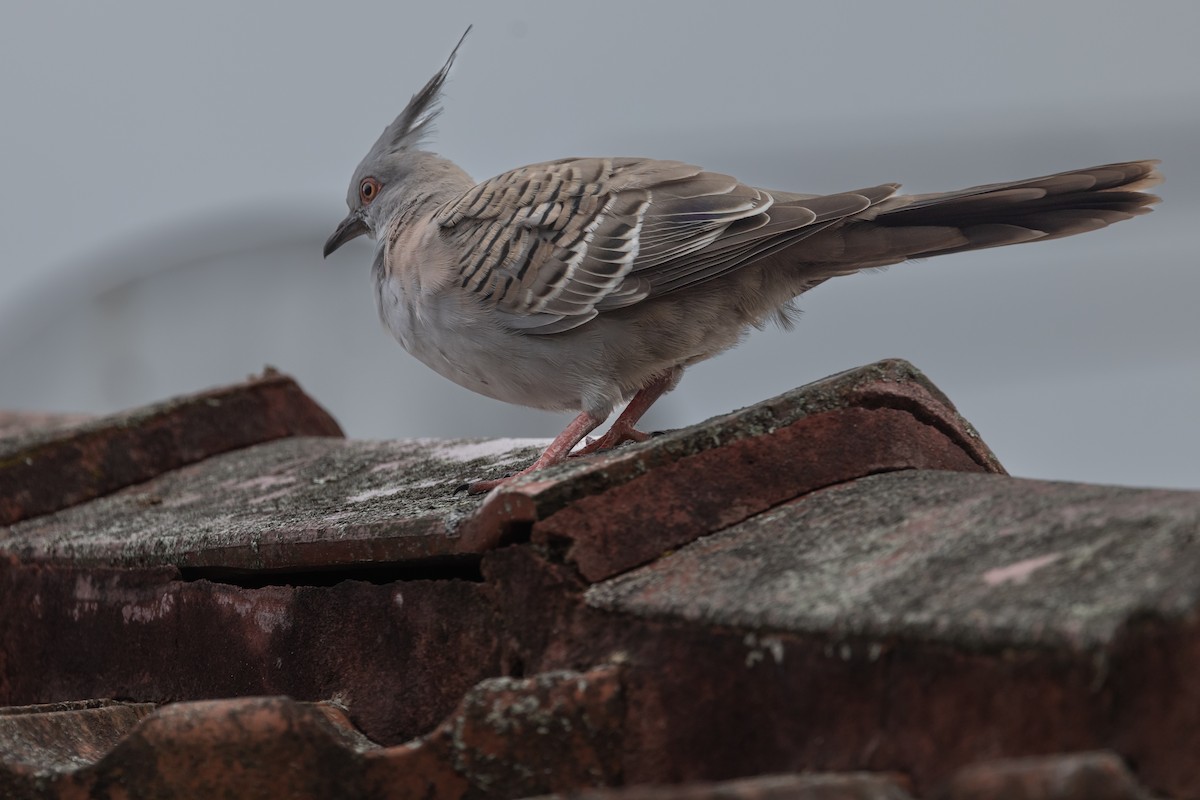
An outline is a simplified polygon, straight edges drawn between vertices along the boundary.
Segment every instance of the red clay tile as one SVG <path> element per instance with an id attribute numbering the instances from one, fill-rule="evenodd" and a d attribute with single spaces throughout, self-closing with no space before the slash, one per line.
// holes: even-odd
<path id="1" fill-rule="evenodd" d="M 671 780 L 727 777 L 731 771 L 882 769 L 906 772 L 925 791 L 959 766 L 984 758 L 1110 747 L 1130 759 L 1145 784 L 1171 796 L 1200 797 L 1200 640 L 1196 619 L 1200 595 L 1200 493 L 1112 488 L 944 472 L 909 472 L 875 476 L 817 492 L 687 547 L 651 565 L 587 589 L 587 602 L 605 616 L 559 612 L 558 622 L 597 649 L 627 653 L 626 692 L 631 709 L 648 709 L 646 719 L 631 714 L 626 728 L 634 758 L 625 765 L 628 780 L 656 780 L 660 764 L 672 764 Z M 536 641 L 524 661 L 537 669 L 551 669 L 577 653 L 558 644 L 554 658 L 538 659 Z"/>
<path id="2" fill-rule="evenodd" d="M 999 472 L 1000 466 L 934 387 L 904 362 L 881 362 L 619 452 L 592 458 L 494 492 L 485 503 L 452 490 L 467 475 L 533 456 L 537 449 L 521 442 L 372 442 L 291 438 L 215 456 L 89 503 L 0 530 L 0 550 L 27 562 L 104 566 L 173 565 L 212 574 L 250 571 L 318 569 L 479 554 L 500 544 L 514 531 L 528 537 L 531 524 L 535 543 L 566 543 L 570 558 L 590 580 L 598 580 L 650 560 L 665 551 L 810 490 L 875 472 L 918 467 Z"/>
<path id="3" fill-rule="evenodd" d="M 279 696 L 178 704 L 162 707 L 146 718 L 97 763 L 58 777 L 47 794 L 64 800 L 87 797 L 232 799 L 253 798 L 361 798 L 361 752 L 374 747 L 345 723 L 336 707 L 302 704 Z"/>
<path id="4" fill-rule="evenodd" d="M 0 440 L 0 526 L 78 504 L 218 453 L 286 436 L 342 436 L 339 425 L 288 377 L 270 371 L 262 377 L 227 388 L 213 390 L 66 427 L 50 428 Z"/>
<path id="5" fill-rule="evenodd" d="M 308 704 L 277 696 L 171 704 L 156 709 L 146 705 L 103 705 L 97 708 L 15 709 L 0 717 L 0 797 L 97 797 L 116 786 L 128 797 L 231 798 L 262 797 L 328 798 L 521 797 L 530 794 L 618 784 L 620 777 L 624 705 L 617 668 L 603 667 L 583 673 L 561 672 L 521 680 L 487 679 L 467 692 L 457 710 L 429 735 L 405 745 L 382 749 L 358 733 L 340 708 L 325 703 Z"/>
<path id="6" fill-rule="evenodd" d="M 619 450 L 515 481 L 491 494 L 475 519 L 491 524 L 464 527 L 463 537 L 481 539 L 481 547 L 494 546 L 497 536 L 522 524 L 532 525 L 533 541 L 561 549 L 589 580 L 601 580 L 648 561 L 669 550 L 814 489 L 882 471 L 921 468 L 1004 473 L 1000 464 L 948 401 L 918 370 L 903 361 L 884 361 L 817 382 L 756 405 Z"/>
<path id="7" fill-rule="evenodd" d="M 92 415 L 82 414 L 5 411 L 0 410 L 0 441 L 28 435 L 36 432 L 40 433 L 72 427 L 92 419 Z"/>
<path id="8" fill-rule="evenodd" d="M 671 786 L 634 786 L 626 788 L 584 791 L 571 794 L 572 800 L 910 800 L 911 796 L 903 787 L 904 780 L 898 776 L 864 773 L 811 773 L 762 776 L 715 783 L 702 783 Z"/>
<path id="9" fill-rule="evenodd" d="M 621 786 L 632 754 L 624 732 L 626 716 L 643 713 L 629 703 L 622 685 L 623 668 L 608 666 L 584 672 L 548 673 L 521 680 L 486 680 L 468 692 L 456 711 L 429 735 L 400 746 L 381 748 L 359 734 L 340 707 L 326 703 L 302 703 L 280 696 L 172 704 L 158 708 L 103 701 L 0 711 L 0 796 L 7 798 L 163 797 L 182 798 L 238 798 L 269 797 L 404 800 L 411 798 L 517 798 L 545 792 L 567 792 L 584 800 L 703 800 L 719 798 L 793 798 L 803 800 L 909 800 L 908 779 L 899 774 L 875 772 L 775 774 L 719 782 Z M 934 795 L 941 800 L 1140 800 L 1146 796 L 1117 756 L 1103 752 L 978 762 L 961 769 Z"/>
<path id="10" fill-rule="evenodd" d="M 89 701 L 38 706 L 0 708 L 0 798 L 17 798 L 33 796 L 37 788 L 84 765 L 94 763 L 106 754 L 155 707 L 151 704 L 132 704 L 109 701 Z"/>
<path id="11" fill-rule="evenodd" d="M 506 444 L 354 443 L 296 438 L 215 456 L 85 505 L 0 530 L 0 606 L 22 612 L 0 615 L 0 704 L 112 696 L 157 702 L 240 694 L 287 693 L 302 699 L 336 698 L 349 716 L 274 698 L 159 709 L 91 765 L 55 779 L 63 797 L 125 785 L 219 797 L 255 790 L 344 797 L 501 796 L 611 784 L 681 783 L 814 770 L 883 770 L 907 773 L 924 793 L 979 759 L 1107 748 L 1125 756 L 1152 790 L 1200 797 L 1200 622 L 1200 494 L 1058 484 L 1007 478 L 951 407 L 910 366 L 885 362 L 655 440 L 514 482 L 484 502 L 446 491 L 464 472 L 531 454 Z M 649 559 L 654 563 L 589 586 L 591 581 Z M 382 745 L 376 749 L 356 736 L 347 720 Z M 951 469 L 867 475 L 917 466 Z M 726 530 L 666 552 L 721 525 Z"/>
<path id="12" fill-rule="evenodd" d="M 411 745 L 372 752 L 367 757 L 369 795 L 392 798 L 523 797 L 536 794 L 618 784 L 621 778 L 625 705 L 617 667 L 599 667 L 583 673 L 566 671 L 542 674 L 526 679 L 499 678 L 485 681 L 467 693 L 458 709 L 432 733 Z"/>
<path id="13" fill-rule="evenodd" d="M 500 671 L 494 612 L 481 583 L 460 580 L 344 581 L 334 585 L 242 587 L 205 581 L 182 581 L 170 567 L 150 570 L 89 570 L 23 565 L 0 568 L 0 606 L 24 612 L 0 615 L 0 705 L 41 703 L 81 697 L 121 697 L 156 702 L 284 693 L 306 700 L 339 698 L 363 732 L 379 743 L 400 742 L 430 730 L 451 711 L 470 687 Z"/>
<path id="14" fill-rule="evenodd" d="M 1145 582 L 1159 585 L 1165 596 L 1174 595 L 1174 610 L 1164 614 L 1153 608 L 1131 616 L 1118 636 L 1108 668 L 1106 685 L 1112 698 L 1111 724 L 1112 743 L 1104 745 L 1123 755 L 1134 768 L 1140 780 L 1155 792 L 1172 797 L 1200 798 L 1200 737 L 1200 611 L 1194 606 L 1187 608 L 1186 587 L 1174 585 L 1178 574 L 1146 572 Z"/>
<path id="15" fill-rule="evenodd" d="M 1137 783 L 1122 760 L 1113 753 L 1093 752 L 1033 758 L 987 761 L 965 767 L 954 776 L 940 794 L 941 800 L 1148 800 L 1149 796 Z"/>
<path id="16" fill-rule="evenodd" d="M 1089 649 L 1112 645 L 1131 620 L 1145 614 L 1181 620 L 1200 606 L 1200 549 L 1191 546 L 1200 536 L 1200 492 L 1140 489 L 1016 479 L 1004 476 L 928 471 L 909 471 L 873 476 L 808 495 L 588 591 L 588 602 L 606 610 L 745 628 L 819 633 L 833 637 L 904 637 L 978 649 L 1019 646 Z"/>
<path id="17" fill-rule="evenodd" d="M 367 564 L 417 562 L 474 552 L 457 528 L 479 505 L 479 499 L 452 491 L 462 471 L 482 448 L 477 442 L 372 442 L 298 436 L 217 455 L 91 502 L 0 529 L 0 550 L 25 562 L 104 567 L 170 565 L 217 574 L 325 569 Z"/>
<path id="18" fill-rule="evenodd" d="M 849 408 L 817 413 L 769 433 L 740 440 L 678 459 L 601 493 L 585 497 L 533 525 L 533 541 L 563 548 L 566 556 L 590 582 L 602 580 L 652 560 L 667 552 L 709 533 L 720 530 L 815 489 L 875 473 L 905 469 L 932 469 L 979 471 L 983 468 L 943 433 L 902 410 Z"/>

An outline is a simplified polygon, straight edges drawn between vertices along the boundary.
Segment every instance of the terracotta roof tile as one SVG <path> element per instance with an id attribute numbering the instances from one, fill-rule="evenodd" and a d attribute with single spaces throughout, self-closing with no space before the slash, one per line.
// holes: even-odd
<path id="1" fill-rule="evenodd" d="M 41 791 L 50 796 L 96 793 L 116 785 L 133 797 L 196 797 L 415 798 L 475 795 L 514 797 L 591 785 L 612 785 L 620 780 L 621 727 L 624 705 L 614 667 L 584 673 L 558 672 L 523 680 L 491 679 L 468 692 L 452 717 L 420 741 L 384 749 L 359 735 L 340 709 L 327 703 L 300 703 L 280 696 L 169 704 L 157 709 L 147 704 L 94 703 L 11 709 L 0 718 L 0 797 L 22 797 Z"/>
<path id="2" fill-rule="evenodd" d="M 812 493 L 690 545 L 648 566 L 590 588 L 586 597 L 593 606 L 614 612 L 749 629 L 818 634 L 833 641 L 902 638 L 984 650 L 1018 646 L 1063 648 L 1068 651 L 1095 651 L 1111 646 L 1131 621 L 1146 617 L 1183 622 L 1200 606 L 1200 549 L 1190 546 L 1200 540 L 1200 493 L 1022 480 L 1004 476 L 930 471 L 907 471 L 872 476 Z"/>
<path id="3" fill-rule="evenodd" d="M 0 525 L 55 511 L 111 492 L 218 453 L 285 436 L 342 436 L 339 425 L 289 378 L 270 371 L 261 378 L 242 384 L 176 399 L 111 416 L 97 418 L 67 426 L 60 422 L 0 440 Z"/>
<path id="4" fill-rule="evenodd" d="M 181 700 L 280 694 L 311 700 L 338 698 L 349 707 L 356 725 L 373 740 L 391 745 L 428 731 L 449 713 L 470 687 L 502 671 L 495 613 L 487 587 L 476 579 L 406 580 L 385 573 L 371 582 L 356 574 L 352 580 L 313 581 L 311 585 L 269 585 L 252 588 L 200 579 L 182 579 L 174 568 L 112 569 L 0 565 L 0 605 L 23 612 L 0 616 L 0 704 L 45 703 L 67 698 L 118 697 L 160 703 Z"/>
<path id="5" fill-rule="evenodd" d="M 1200 493 L 1126 489 L 1012 479 L 940 392 L 905 362 L 888 361 L 845 373 L 705 423 L 514 481 L 482 500 L 452 491 L 463 480 L 501 472 L 535 453 L 529 442 L 353 442 L 289 380 L 279 375 L 121 415 L 0 439 L 0 638 L 0 703 L 22 707 L 0 711 L 0 797 L 179 796 L 499 797 L 600 786 L 677 785 L 666 789 L 624 788 L 614 796 L 904 797 L 900 782 L 916 797 L 1001 786 L 1038 798 L 1103 780 L 1137 793 L 1121 759 L 1160 794 L 1199 797 L 1200 643 Z M 998 756 L 1033 756 L 1052 760 L 984 763 Z M 103 696 L 134 702 L 61 702 Z"/>
<path id="6" fill-rule="evenodd" d="M 625 788 L 586 791 L 571 795 L 576 800 L 910 800 L 911 796 L 903 786 L 905 782 L 901 776 L 869 773 L 809 773 L 772 775 L 711 783 L 692 783 L 680 785 L 636 786 Z"/>
<path id="7" fill-rule="evenodd" d="M 92 415 L 80 414 L 6 411 L 0 410 L 0 447 L 4 447 L 4 440 L 12 439 L 35 432 L 43 432 L 71 427 L 90 420 Z"/>
<path id="8" fill-rule="evenodd" d="M 363 563 L 398 562 L 475 552 L 456 533 L 457 525 L 479 507 L 479 499 L 453 491 L 464 465 L 458 453 L 462 443 L 348 441 L 343 439 L 298 437 L 284 439 L 217 455 L 88 503 L 0 529 L 0 550 L 31 562 L 113 567 L 161 565 L 234 571 L 325 568 Z M 514 456 L 527 455 L 530 450 L 517 450 Z"/>
<path id="9" fill-rule="evenodd" d="M 155 707 L 151 704 L 97 700 L 0 709 L 0 797 L 18 796 L 18 788 L 29 790 L 38 783 L 44 783 L 93 764 L 109 752 Z"/>
<path id="10" fill-rule="evenodd" d="M 28 562 L 105 566 L 163 565 L 233 571 L 323 568 L 362 563 L 397 562 L 484 552 L 532 528 L 535 542 L 568 542 L 567 555 L 590 580 L 609 576 L 815 488 L 886 470 L 924 468 L 1002 472 L 995 458 L 939 392 L 912 366 L 894 360 L 843 374 L 725 416 L 598 457 L 583 459 L 503 487 L 483 502 L 453 491 L 467 477 L 531 459 L 537 450 L 525 443 L 458 441 L 375 442 L 287 439 L 229 452 L 234 443 L 226 438 L 194 455 L 163 456 L 162 476 L 87 504 L 0 530 L 0 549 Z M 293 384 L 279 378 L 129 415 L 142 421 L 176 420 L 171 424 L 191 431 L 195 410 L 257 398 L 267 388 L 284 391 L 288 402 L 306 409 Z M 100 420 L 51 443 L 75 454 L 83 436 L 109 438 L 139 426 Z M 240 428 L 261 432 L 265 426 L 242 422 Z M 200 463 L 165 472 L 204 455 Z M 241 419 L 243 409 L 223 414 Z"/>
<path id="11" fill-rule="evenodd" d="M 628 447 L 519 479 L 490 496 L 479 513 L 480 520 L 503 519 L 502 530 L 531 525 L 535 542 L 557 546 L 589 580 L 599 580 L 655 558 L 659 554 L 817 488 L 884 471 L 925 468 L 1004 473 L 994 455 L 940 391 L 909 363 L 892 359 L 836 375 L 740 410 Z M 478 526 L 470 532 L 473 539 L 495 536 L 497 526 Z"/>
<path id="12" fill-rule="evenodd" d="M 942 790 L 943 800 L 1023 800 L 1035 798 L 1049 800 L 1147 800 L 1150 796 L 1136 781 L 1120 758 L 1110 752 L 1094 752 L 1057 756 L 987 761 L 966 767 L 958 772 Z"/>

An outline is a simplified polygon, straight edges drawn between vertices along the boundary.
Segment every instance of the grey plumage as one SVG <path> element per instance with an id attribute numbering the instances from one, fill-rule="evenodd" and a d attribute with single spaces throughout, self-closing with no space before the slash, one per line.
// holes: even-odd
<path id="1" fill-rule="evenodd" d="M 326 254 L 363 232 L 378 240 L 374 272 L 381 318 L 408 350 L 436 370 L 470 389 L 509 402 L 581 413 L 531 469 L 557 462 L 619 403 L 637 395 L 595 450 L 640 436 L 632 426 L 653 401 L 677 382 L 684 367 L 735 345 L 748 328 L 784 313 L 796 296 L 831 277 L 918 258 L 1072 235 L 1144 214 L 1158 198 L 1143 191 L 1161 180 L 1154 160 L 1120 163 L 940 194 L 898 195 L 895 183 L 831 195 L 805 195 L 761 189 L 681 162 L 633 158 L 572 158 L 526 166 L 476 184 L 454 164 L 419 147 L 438 109 L 438 95 L 454 59 L 453 55 L 384 132 L 355 172 L 347 199 L 351 212 L 326 244 Z"/>

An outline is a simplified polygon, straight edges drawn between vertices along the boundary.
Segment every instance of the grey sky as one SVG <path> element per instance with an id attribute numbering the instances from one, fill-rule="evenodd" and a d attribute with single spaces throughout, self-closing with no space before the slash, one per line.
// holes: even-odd
<path id="1" fill-rule="evenodd" d="M 799 331 L 756 335 L 738 351 L 695 369 L 651 421 L 660 427 L 682 424 L 878 357 L 908 357 L 942 386 L 1015 473 L 1112 482 L 1200 486 L 1200 436 L 1193 409 L 1200 407 L 1200 269 L 1190 237 L 1200 202 L 1199 4 L 1184 2 L 629 3 L 398 3 L 8 3 L 0 13 L 0 92 L 4 105 L 0 173 L 5 258 L 0 268 L 0 404 L 99 410 L 236 379 L 266 361 L 293 372 L 357 435 L 554 434 L 561 418 L 508 410 L 432 375 L 385 339 L 371 310 L 365 246 L 320 265 L 319 245 L 342 215 L 350 171 L 383 127 L 444 59 L 468 22 L 476 24 L 450 81 L 434 147 L 480 178 L 520 164 L 567 155 L 645 155 L 690 160 L 764 186 L 816 193 L 899 180 L 911 191 L 934 191 L 1132 158 L 1165 158 L 1164 204 L 1152 216 L 1080 238 L 947 258 L 830 283 L 805 297 Z M 138 283 L 161 266 L 184 273 Z"/>

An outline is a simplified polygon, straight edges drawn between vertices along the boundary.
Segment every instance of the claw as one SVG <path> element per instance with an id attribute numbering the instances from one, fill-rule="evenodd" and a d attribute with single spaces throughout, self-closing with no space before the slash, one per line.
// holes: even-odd
<path id="1" fill-rule="evenodd" d="M 588 455 L 615 448 L 627 442 L 643 442 L 649 439 L 650 435 L 629 427 L 615 425 L 604 435 L 576 451 L 572 456 Z"/>

